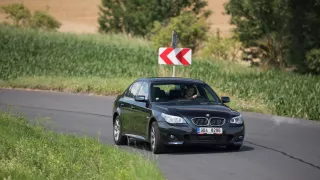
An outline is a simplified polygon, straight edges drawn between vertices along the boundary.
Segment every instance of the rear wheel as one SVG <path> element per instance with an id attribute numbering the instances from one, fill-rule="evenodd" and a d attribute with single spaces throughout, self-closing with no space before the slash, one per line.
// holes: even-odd
<path id="1" fill-rule="evenodd" d="M 165 148 L 162 142 L 161 141 L 159 128 L 156 121 L 154 121 L 151 126 L 150 131 L 150 146 L 153 153 L 156 154 L 163 153 L 165 150 Z"/>
<path id="2" fill-rule="evenodd" d="M 113 126 L 113 129 L 114 141 L 116 145 L 125 145 L 127 141 L 127 137 L 123 135 L 122 134 L 121 127 L 121 123 L 118 115 L 115 119 Z"/>

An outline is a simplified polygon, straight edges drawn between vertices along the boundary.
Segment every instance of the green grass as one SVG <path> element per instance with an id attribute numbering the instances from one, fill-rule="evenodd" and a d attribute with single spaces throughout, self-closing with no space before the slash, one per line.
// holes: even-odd
<path id="1" fill-rule="evenodd" d="M 44 129 L 44 126 L 38 124 L 32 125 L 27 123 L 26 119 L 21 116 L 14 116 L 4 112 L 0 112 L 0 179 L 22 179 L 26 180 L 60 179 L 103 179 L 110 180 L 115 179 L 132 180 L 136 179 L 143 180 L 155 179 L 156 180 L 165 179 L 153 160 L 147 160 L 137 153 L 130 153 L 113 146 L 101 144 L 97 139 L 57 133 Z"/>
<path id="2" fill-rule="evenodd" d="M 122 77 L 124 74 L 126 77 L 147 76 L 152 76 L 156 75 L 157 67 L 153 65 L 156 58 L 156 51 L 152 50 L 138 40 L 127 41 L 119 40 L 122 36 L 117 39 L 115 34 L 113 39 L 108 36 L 92 36 L 79 37 L 74 35 L 54 33 L 44 33 L 31 30 L 21 31 L 16 29 L 0 26 L 0 62 L 2 66 L 0 68 L 1 72 L 0 79 L 9 79 L 24 76 L 31 76 L 35 75 L 40 76 L 44 75 L 49 76 L 71 76 L 75 77 L 81 76 L 89 77 L 93 76 L 104 77 Z M 133 45 L 136 41 L 138 45 Z"/>
<path id="3" fill-rule="evenodd" d="M 82 77 L 63 77 L 55 76 L 57 77 L 39 76 L 34 77 L 21 77 L 14 79 L 6 81 L 0 81 L 0 87 L 9 88 L 19 88 L 37 90 L 60 91 L 66 92 L 77 93 L 93 93 L 97 95 L 117 95 L 123 92 L 127 87 L 131 83 L 136 79 L 134 78 L 110 78 L 88 77 L 90 78 Z M 257 102 L 249 101 L 245 101 L 231 96 L 232 100 L 229 107 L 239 110 L 248 111 L 252 111 L 264 113 L 270 113 L 266 107 L 262 104 Z M 215 91 L 220 95 L 227 95 L 217 90 Z"/>
<path id="4" fill-rule="evenodd" d="M 128 85 L 134 81 L 134 78 L 110 78 L 106 79 L 97 77 L 68 77 L 70 78 L 55 76 L 57 77 L 41 76 L 36 77 L 21 77 L 14 79 L 6 81 L 0 81 L 0 87 L 9 88 L 14 88 L 33 89 L 42 90 L 59 91 L 77 93 L 92 93 L 100 95 L 116 95 L 123 92 Z"/>
<path id="5" fill-rule="evenodd" d="M 257 100 L 261 103 L 266 105 L 269 110 L 274 114 L 278 115 L 315 120 L 320 120 L 320 77 L 310 76 L 305 76 L 272 70 L 265 72 L 260 72 L 254 69 L 239 66 L 235 71 L 230 70 L 229 66 L 224 67 L 217 62 L 205 62 L 195 63 L 193 72 L 189 72 L 195 78 L 204 79 L 215 87 L 219 87 L 221 91 L 231 94 L 241 99 L 248 100 Z"/>
<path id="6" fill-rule="evenodd" d="M 141 39 L 128 39 L 120 35 L 78 35 L 59 33 L 46 33 L 29 30 L 23 31 L 6 27 L 0 27 L 0 77 L 2 86 L 6 86 L 40 88 L 77 89 L 77 84 L 81 85 L 77 91 L 89 91 L 107 94 L 121 91 L 131 80 L 142 77 L 163 76 L 171 76 L 171 67 L 165 67 L 157 65 L 157 51 L 151 48 L 148 42 Z M 201 79 L 209 84 L 222 94 L 233 96 L 232 106 L 254 111 L 270 113 L 277 115 L 315 120 L 320 120 L 320 77 L 314 76 L 301 75 L 273 70 L 262 72 L 256 69 L 225 61 L 218 61 L 207 58 L 193 58 L 192 66 L 188 67 L 177 67 L 177 75 Z M 65 85 L 55 83 L 62 78 Z M 39 77 L 40 81 L 34 81 Z M 106 82 L 116 82 L 110 84 Z M 99 81 L 90 81 L 94 79 Z"/>

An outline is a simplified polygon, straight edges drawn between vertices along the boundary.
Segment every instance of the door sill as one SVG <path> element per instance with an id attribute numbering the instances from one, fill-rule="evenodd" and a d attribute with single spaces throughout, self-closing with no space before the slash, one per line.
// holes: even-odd
<path id="1" fill-rule="evenodd" d="M 137 139 L 145 141 L 147 140 L 143 137 L 138 135 L 130 134 L 125 134 L 126 136 Z"/>

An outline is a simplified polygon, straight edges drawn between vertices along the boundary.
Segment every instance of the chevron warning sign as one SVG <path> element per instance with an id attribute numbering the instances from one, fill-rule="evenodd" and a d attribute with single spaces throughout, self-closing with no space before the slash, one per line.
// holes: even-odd
<path id="1" fill-rule="evenodd" d="M 187 66 L 191 65 L 192 50 L 189 48 L 179 48 L 165 47 L 161 47 L 160 49 L 159 47 L 158 62 L 159 64 L 174 65 L 183 65 Z"/>

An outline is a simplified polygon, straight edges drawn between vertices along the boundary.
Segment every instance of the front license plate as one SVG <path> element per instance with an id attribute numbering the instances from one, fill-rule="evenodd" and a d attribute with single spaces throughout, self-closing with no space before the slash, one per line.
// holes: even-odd
<path id="1" fill-rule="evenodd" d="M 197 133 L 200 134 L 221 134 L 223 133 L 223 129 L 222 128 L 208 127 L 198 127 L 197 129 Z"/>

